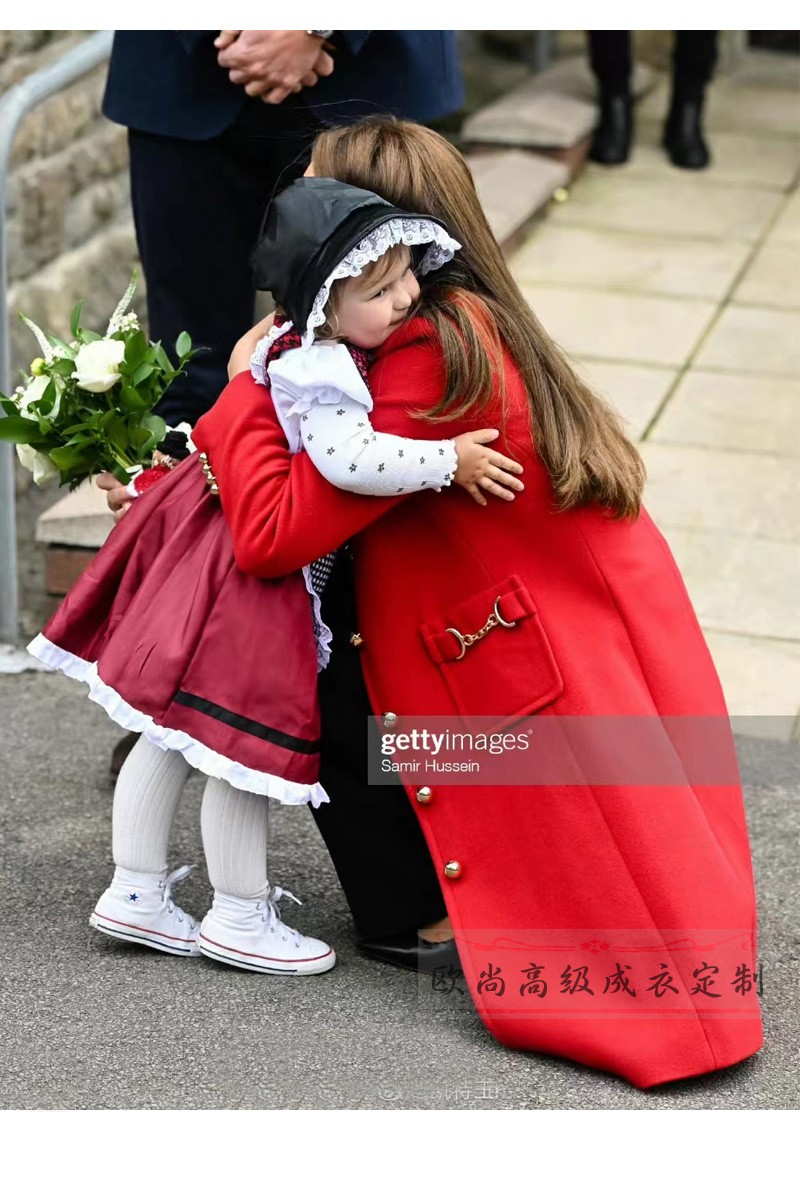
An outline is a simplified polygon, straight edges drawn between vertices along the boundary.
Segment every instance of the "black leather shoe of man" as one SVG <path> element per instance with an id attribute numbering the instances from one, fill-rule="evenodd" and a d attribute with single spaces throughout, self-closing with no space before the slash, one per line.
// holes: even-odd
<path id="1" fill-rule="evenodd" d="M 594 132 L 589 152 L 589 158 L 596 162 L 606 165 L 618 165 L 628 161 L 633 133 L 633 102 L 629 95 L 600 96 L 600 120 Z"/>
<path id="2" fill-rule="evenodd" d="M 359 939 L 356 943 L 357 948 L 362 955 L 396 966 L 412 970 L 430 973 L 450 967 L 460 969 L 461 965 L 454 938 L 440 943 L 428 942 L 420 938 L 416 928 L 379 938 Z"/>
<path id="3" fill-rule="evenodd" d="M 702 134 L 701 121 L 703 104 L 701 99 L 674 100 L 665 126 L 663 143 L 673 165 L 686 169 L 703 169 L 710 164 L 710 152 Z"/>

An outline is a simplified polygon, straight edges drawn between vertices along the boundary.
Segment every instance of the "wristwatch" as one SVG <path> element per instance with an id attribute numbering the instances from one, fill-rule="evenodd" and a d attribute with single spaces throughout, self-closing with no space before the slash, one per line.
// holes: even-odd
<path id="1" fill-rule="evenodd" d="M 332 36 L 335 31 L 333 30 L 316 30 L 310 29 L 306 31 L 307 34 L 324 40 L 328 40 Z"/>

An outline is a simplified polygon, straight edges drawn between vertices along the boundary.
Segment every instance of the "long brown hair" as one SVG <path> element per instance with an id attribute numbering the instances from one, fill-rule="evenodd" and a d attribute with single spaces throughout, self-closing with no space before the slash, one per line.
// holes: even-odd
<path id="1" fill-rule="evenodd" d="M 432 322 L 442 346 L 446 368 L 446 389 L 441 401 L 423 415 L 435 421 L 479 415 L 492 400 L 494 379 L 500 372 L 502 393 L 502 347 L 504 343 L 527 385 L 535 446 L 551 477 L 560 508 L 567 509 L 595 502 L 610 507 L 619 518 L 638 515 L 646 470 L 637 449 L 625 435 L 619 416 L 580 379 L 535 317 L 513 279 L 484 214 L 466 160 L 445 138 L 426 127 L 388 117 L 370 117 L 352 125 L 322 131 L 313 145 L 314 173 L 372 190 L 402 209 L 431 214 L 445 221 L 463 248 L 452 263 L 423 284 L 423 314 Z"/>

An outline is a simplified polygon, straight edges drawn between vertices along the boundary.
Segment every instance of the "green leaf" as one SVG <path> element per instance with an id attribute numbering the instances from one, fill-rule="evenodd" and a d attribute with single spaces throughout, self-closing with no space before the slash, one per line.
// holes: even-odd
<path id="1" fill-rule="evenodd" d="M 52 346 L 65 352 L 69 357 L 73 353 L 69 345 L 55 335 L 49 333 L 47 337 Z"/>
<path id="2" fill-rule="evenodd" d="M 41 398 L 32 406 L 39 415 L 47 415 L 51 412 L 56 400 L 57 394 L 55 382 L 51 378 Z"/>
<path id="3" fill-rule="evenodd" d="M 91 465 L 91 457 L 86 451 L 79 447 L 64 446 L 50 451 L 50 456 L 55 465 L 63 472 L 72 473 L 77 469 Z"/>
<path id="4" fill-rule="evenodd" d="M 186 331 L 182 331 L 179 335 L 176 341 L 175 348 L 179 357 L 182 358 L 189 354 L 192 348 L 192 341 L 190 336 Z"/>
<path id="5" fill-rule="evenodd" d="M 144 360 L 149 348 L 147 338 L 140 329 L 127 339 L 125 352 L 124 363 L 127 374 L 133 374 Z"/>
<path id="6" fill-rule="evenodd" d="M 40 434 L 38 421 L 29 420 L 19 416 L 9 416 L 0 419 L 0 441 L 15 443 L 28 444 L 39 438 Z"/>
<path id="7" fill-rule="evenodd" d="M 123 383 L 121 390 L 120 399 L 120 407 L 132 413 L 140 413 L 148 408 L 147 403 L 136 389 Z"/>
<path id="8" fill-rule="evenodd" d="M 166 434 L 166 424 L 162 418 L 151 413 L 143 417 L 141 421 L 142 426 L 150 431 L 152 435 L 156 437 L 156 444 L 162 441 Z"/>
<path id="9" fill-rule="evenodd" d="M 90 330 L 81 329 L 80 334 L 80 339 L 84 344 L 102 339 L 102 335 Z"/>
<path id="10" fill-rule="evenodd" d="M 70 325 L 72 336 L 77 339 L 79 335 L 80 323 L 80 319 L 83 301 L 79 301 L 71 312 Z"/>
<path id="11" fill-rule="evenodd" d="M 63 378 L 67 378 L 71 377 L 75 369 L 74 359 L 57 359 L 48 365 L 48 373 L 57 375 Z"/>
<path id="12" fill-rule="evenodd" d="M 156 370 L 156 366 L 152 363 L 144 362 L 137 368 L 132 377 L 132 382 L 135 388 L 146 379 Z"/>
<path id="13" fill-rule="evenodd" d="M 15 417 L 19 416 L 19 411 L 15 403 L 9 399 L 5 398 L 0 399 L 0 406 L 7 415 L 11 417 Z"/>
<path id="14" fill-rule="evenodd" d="M 172 376 L 174 372 L 173 366 L 160 343 L 155 343 L 153 347 L 156 361 L 163 370 Z"/>

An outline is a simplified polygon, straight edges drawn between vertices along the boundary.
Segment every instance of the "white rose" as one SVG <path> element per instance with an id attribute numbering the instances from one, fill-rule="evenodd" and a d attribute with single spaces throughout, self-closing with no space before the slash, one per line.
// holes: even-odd
<path id="1" fill-rule="evenodd" d="M 94 393 L 106 392 L 120 380 L 120 374 L 116 369 L 124 358 L 125 346 L 122 341 L 105 338 L 82 345 L 75 356 L 75 371 L 72 376 L 81 388 Z"/>
<path id="2" fill-rule="evenodd" d="M 18 397 L 20 415 L 29 419 L 37 419 L 36 414 L 31 413 L 30 408 L 31 404 L 41 399 L 50 381 L 47 376 L 35 376 Z"/>
<path id="3" fill-rule="evenodd" d="M 32 472 L 34 483 L 42 487 L 51 480 L 59 476 L 59 470 L 47 455 L 33 449 L 30 445 L 17 444 L 16 449 L 19 460 L 24 468 Z"/>
<path id="4" fill-rule="evenodd" d="M 28 419 L 38 420 L 38 414 L 31 411 L 31 404 L 41 399 L 51 380 L 49 376 L 33 376 L 26 388 L 17 394 L 20 415 Z M 54 377 L 56 392 L 56 399 L 50 412 L 44 415 L 52 421 L 57 417 L 60 406 L 61 394 L 63 383 L 58 377 Z"/>

